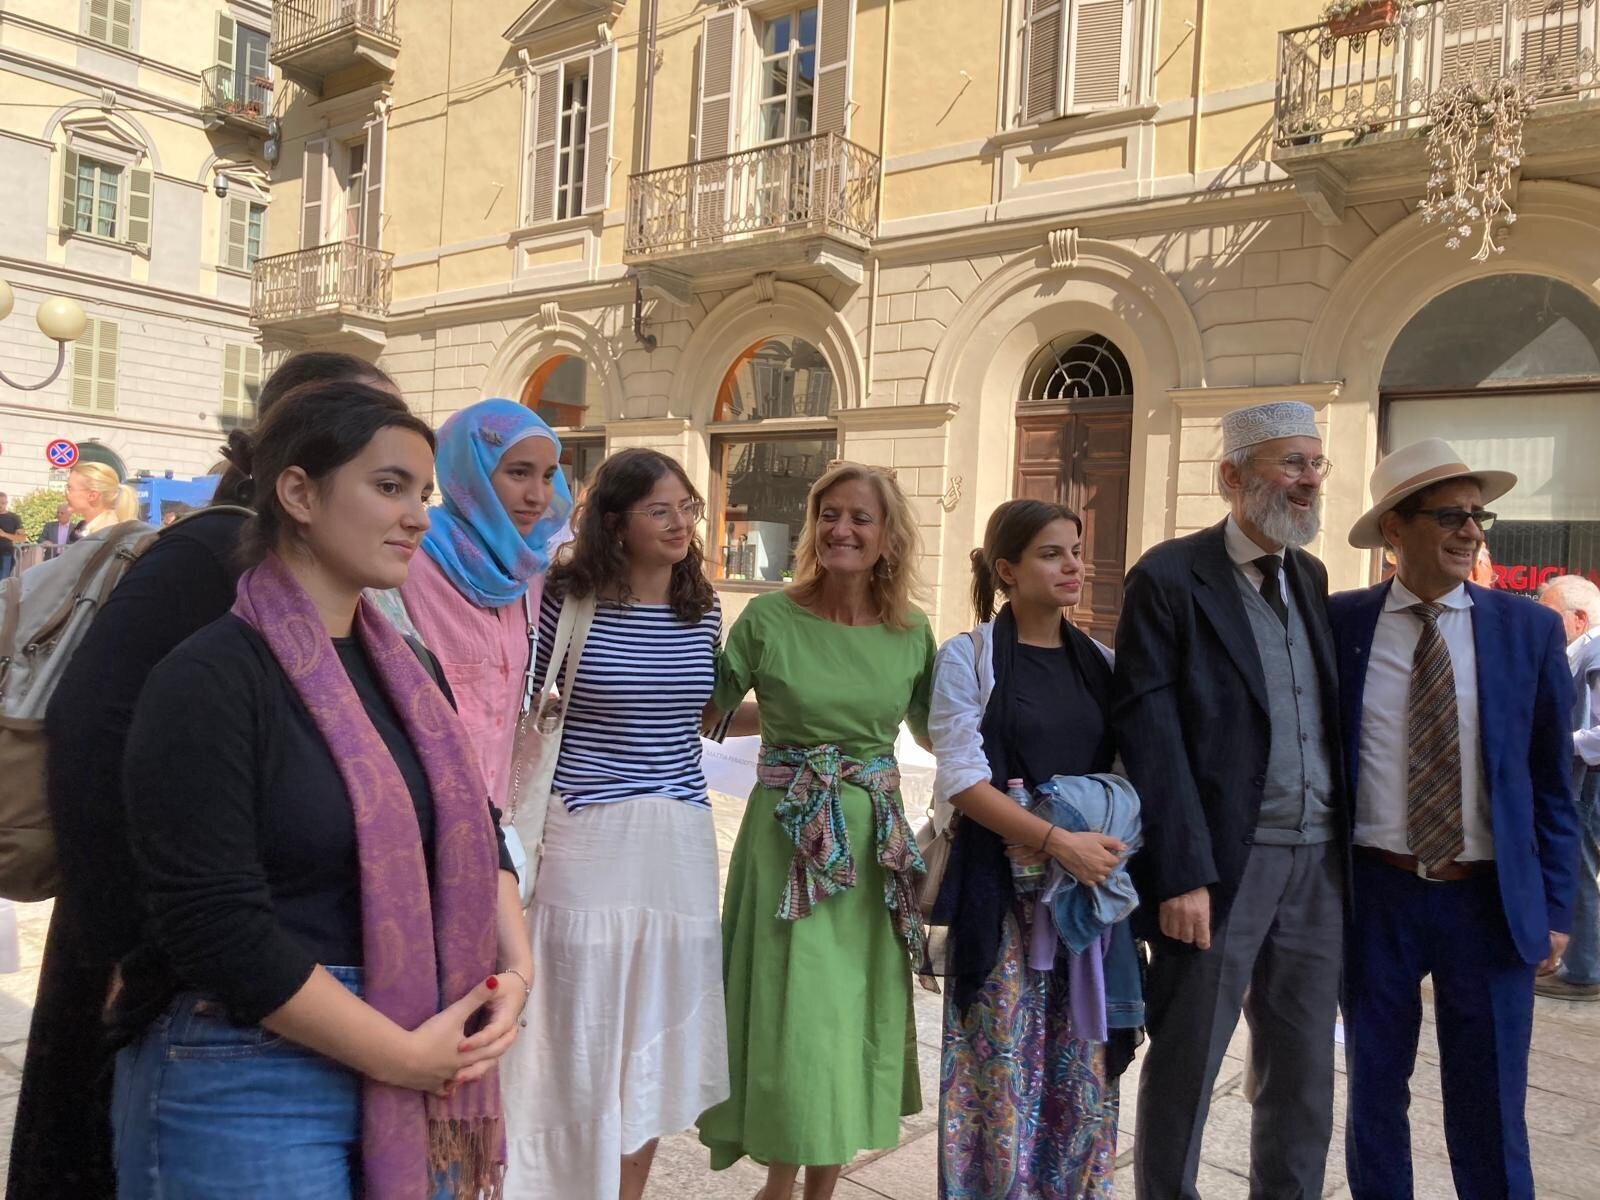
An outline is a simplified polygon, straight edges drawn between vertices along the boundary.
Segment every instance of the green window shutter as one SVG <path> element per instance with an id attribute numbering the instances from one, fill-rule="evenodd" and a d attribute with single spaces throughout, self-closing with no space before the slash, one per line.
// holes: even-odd
<path id="1" fill-rule="evenodd" d="M 256 260 L 262 256 L 265 243 L 265 227 L 267 216 L 266 206 L 261 204 L 249 204 L 248 209 L 246 236 L 246 267 L 252 269 Z"/>
<path id="2" fill-rule="evenodd" d="M 240 271 L 249 267 L 248 240 L 251 206 L 247 200 L 235 197 L 226 200 L 223 217 L 223 265 Z"/>
<path id="3" fill-rule="evenodd" d="M 69 233 L 75 231 L 77 219 L 77 197 L 79 164 L 80 158 L 78 152 L 68 149 L 63 152 L 63 168 L 61 178 L 61 195 L 59 215 L 59 226 L 62 232 Z"/>
<path id="4" fill-rule="evenodd" d="M 95 358 L 95 382 L 94 409 L 100 412 L 111 412 L 115 410 L 119 340 L 119 327 L 111 321 L 101 321 L 99 330 Z"/>
<path id="5" fill-rule="evenodd" d="M 153 208 L 153 171 L 143 168 L 129 170 L 129 191 L 127 205 L 127 241 L 139 248 L 146 250 L 150 249 Z"/>
<path id="6" fill-rule="evenodd" d="M 133 16 L 133 0 L 110 0 L 110 44 L 117 48 L 131 51 L 133 44 L 132 32 Z"/>
<path id="7" fill-rule="evenodd" d="M 222 386 L 221 415 L 226 418 L 238 418 L 242 416 L 243 374 L 243 352 L 245 348 L 239 344 L 228 344 L 224 350 Z"/>
<path id="8" fill-rule="evenodd" d="M 248 345 L 243 347 L 241 378 L 240 412 L 243 419 L 254 420 L 256 413 L 256 404 L 262 378 L 262 352 L 260 346 Z"/>
<path id="9" fill-rule="evenodd" d="M 101 321 L 91 318 L 87 323 L 84 332 L 73 344 L 72 373 L 69 397 L 69 403 L 72 408 L 90 410 L 94 408 L 96 347 Z"/>

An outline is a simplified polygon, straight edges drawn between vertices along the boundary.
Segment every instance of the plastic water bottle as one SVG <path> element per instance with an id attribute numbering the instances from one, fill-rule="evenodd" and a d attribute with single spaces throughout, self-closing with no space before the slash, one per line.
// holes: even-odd
<path id="1" fill-rule="evenodd" d="M 1042 884 L 1046 875 L 1046 864 L 1026 865 L 1013 859 L 1011 865 L 1014 887 L 1017 892 L 1029 892 L 1037 890 Z M 1032 811 L 1036 801 L 1026 788 L 1025 782 L 1021 779 L 1009 779 L 1007 783 L 1007 795 L 1025 811 Z"/>

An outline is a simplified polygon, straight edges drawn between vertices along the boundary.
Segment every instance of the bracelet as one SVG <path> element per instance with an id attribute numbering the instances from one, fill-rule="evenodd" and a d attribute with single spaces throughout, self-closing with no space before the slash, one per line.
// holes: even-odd
<path id="1" fill-rule="evenodd" d="M 515 975 L 524 986 L 524 997 L 525 1001 L 531 994 L 531 984 L 526 977 L 520 971 L 513 968 L 505 968 L 502 973 L 507 973 Z"/>
<path id="2" fill-rule="evenodd" d="M 1040 853 L 1047 853 L 1049 837 L 1060 827 L 1052 823 L 1046 832 L 1039 848 Z"/>

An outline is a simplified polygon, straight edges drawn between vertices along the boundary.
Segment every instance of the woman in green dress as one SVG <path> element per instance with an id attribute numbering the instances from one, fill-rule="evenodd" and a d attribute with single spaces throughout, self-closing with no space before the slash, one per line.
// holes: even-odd
<path id="1" fill-rule="evenodd" d="M 769 1168 L 762 1200 L 788 1200 L 801 1165 L 806 1167 L 805 1200 L 829 1200 L 842 1167 L 860 1150 L 894 1147 L 901 1117 L 921 1109 L 910 969 L 920 959 L 923 935 L 915 890 L 923 868 L 900 801 L 893 745 L 902 720 L 924 740 L 935 645 L 926 616 L 911 603 L 919 542 L 910 508 L 891 472 L 844 462 L 826 472 L 810 490 L 792 586 L 752 600 L 733 626 L 720 659 L 712 708 L 732 714 L 752 688 L 757 698 L 762 745 L 758 777 L 733 852 L 724 905 L 723 938 L 731 1096 L 700 1118 L 700 1137 L 718 1171 L 748 1155 Z"/>

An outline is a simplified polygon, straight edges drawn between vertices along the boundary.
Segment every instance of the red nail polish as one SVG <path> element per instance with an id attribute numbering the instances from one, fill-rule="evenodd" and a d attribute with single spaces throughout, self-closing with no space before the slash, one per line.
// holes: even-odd
<path id="1" fill-rule="evenodd" d="M 491 976 L 486 979 L 486 985 L 489 989 L 494 990 L 499 986 L 497 977 Z"/>

